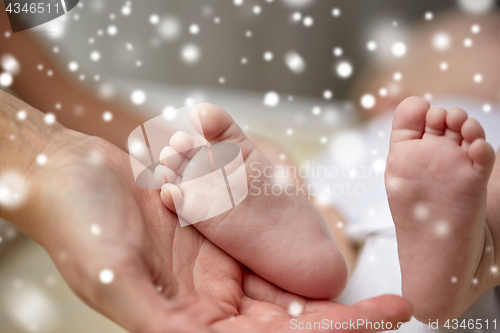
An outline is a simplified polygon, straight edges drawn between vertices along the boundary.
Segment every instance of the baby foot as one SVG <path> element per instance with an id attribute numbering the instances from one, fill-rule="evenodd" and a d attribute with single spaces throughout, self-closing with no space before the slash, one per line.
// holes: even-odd
<path id="1" fill-rule="evenodd" d="M 161 157 L 162 166 L 158 166 L 155 170 L 155 179 L 168 194 L 166 205 L 178 214 L 181 226 L 194 224 L 216 216 L 231 209 L 245 199 L 248 193 L 247 180 L 243 158 L 238 145 L 227 142 L 221 142 L 210 144 L 197 139 L 184 132 L 177 132 L 171 138 L 170 145 L 162 150 Z"/>
<path id="2" fill-rule="evenodd" d="M 163 149 L 160 158 L 165 164 L 154 170 L 157 180 L 167 184 L 162 186 L 161 197 L 166 207 L 178 214 L 181 219 L 193 222 L 192 226 L 215 244 L 256 273 L 271 282 L 288 291 L 307 297 L 324 299 L 337 297 L 345 287 L 347 276 L 346 264 L 320 216 L 305 197 L 295 190 L 290 183 L 287 188 L 283 180 L 275 177 L 272 165 L 245 135 L 229 115 L 219 107 L 209 104 L 201 104 L 191 111 L 190 119 L 193 126 L 211 144 L 209 149 L 194 137 L 182 132 L 177 133 L 170 139 L 170 146 Z M 219 215 L 217 211 L 225 211 L 217 199 L 228 191 L 229 184 L 232 196 L 232 208 Z M 232 162 L 232 168 L 226 169 L 224 177 L 210 175 L 211 171 L 218 169 L 217 163 L 223 164 Z M 208 174 L 207 181 L 194 187 L 183 186 L 184 182 Z M 239 183 L 231 181 L 232 177 L 240 178 L 242 169 L 245 183 L 237 189 Z M 277 183 L 287 190 L 270 192 L 269 186 Z M 234 163 L 237 152 L 232 151 L 235 146 L 241 153 L 241 161 Z M 201 128 L 197 128 L 196 122 L 201 123 Z M 244 192 L 250 187 L 248 195 Z"/>
<path id="3" fill-rule="evenodd" d="M 459 108 L 453 108 L 448 111 L 439 107 L 431 107 L 427 101 L 418 97 L 411 97 L 401 103 L 394 116 L 390 148 L 386 171 L 386 186 L 391 210 L 396 227 L 401 268 L 403 296 L 412 302 L 415 309 L 414 316 L 421 321 L 459 317 L 484 291 L 491 288 L 493 259 L 491 234 L 485 217 L 487 186 L 495 158 L 494 150 L 485 140 L 485 134 L 480 124 L 474 119 L 468 119 L 467 113 Z"/>

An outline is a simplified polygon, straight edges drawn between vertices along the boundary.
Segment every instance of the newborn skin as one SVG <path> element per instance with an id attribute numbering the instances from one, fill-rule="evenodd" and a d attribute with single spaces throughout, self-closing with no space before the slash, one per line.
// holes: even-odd
<path id="1" fill-rule="evenodd" d="M 439 319 L 443 324 L 446 319 L 459 317 L 482 293 L 498 284 L 494 250 L 494 235 L 491 222 L 486 219 L 487 186 L 495 159 L 494 149 L 485 141 L 485 131 L 475 119 L 468 119 L 467 113 L 459 108 L 453 108 L 448 111 L 439 107 L 431 107 L 427 101 L 418 97 L 410 97 L 401 103 L 394 116 L 389 155 L 386 170 L 386 187 L 391 210 L 396 228 L 402 276 L 402 295 L 413 303 L 415 311 L 414 317 L 424 322 Z"/>
<path id="2" fill-rule="evenodd" d="M 268 186 L 284 180 L 275 178 L 271 164 L 261 152 L 253 144 L 229 115 L 219 107 L 209 104 L 199 104 L 191 111 L 190 118 L 194 128 L 212 145 L 219 143 L 231 143 L 240 146 L 249 189 L 247 197 L 233 208 L 226 212 L 187 227 L 194 227 L 212 242 L 253 271 L 269 281 L 286 290 L 306 297 L 320 299 L 333 299 L 341 293 L 347 283 L 347 268 L 344 260 L 320 215 L 303 195 L 288 188 L 288 196 L 284 191 L 279 195 L 272 194 Z M 155 175 L 156 181 L 169 182 L 161 189 L 161 198 L 166 207 L 182 216 L 188 215 L 195 210 L 197 214 L 203 214 L 211 208 L 207 204 L 213 194 L 210 188 L 206 191 L 199 188 L 179 187 L 183 179 L 192 179 L 198 172 L 200 151 L 191 148 L 201 145 L 194 138 L 183 132 L 177 132 L 171 139 L 168 147 L 164 148 L 160 156 L 164 165 L 156 168 Z M 202 131 L 197 127 L 195 119 L 199 119 Z M 268 185 L 267 191 L 263 188 L 266 181 Z"/>

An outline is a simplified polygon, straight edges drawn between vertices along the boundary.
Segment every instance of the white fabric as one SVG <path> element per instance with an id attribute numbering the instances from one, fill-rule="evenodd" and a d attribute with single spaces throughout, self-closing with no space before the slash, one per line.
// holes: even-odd
<path id="1" fill-rule="evenodd" d="M 314 168 L 310 168 L 309 177 L 310 181 L 323 189 L 322 194 L 323 200 L 336 207 L 348 222 L 346 233 L 356 239 L 363 240 L 372 232 L 394 228 L 387 200 L 384 183 L 384 168 L 388 153 L 393 114 L 385 114 L 363 125 L 341 133 L 332 138 L 327 153 L 320 157 L 314 164 Z M 483 104 L 476 101 L 453 98 L 432 102 L 432 106 L 441 106 L 448 109 L 454 106 L 459 106 L 467 110 L 470 116 L 477 119 L 485 129 L 487 140 L 497 151 L 500 147 L 500 106 L 492 106 L 492 110 L 488 113 L 482 112 Z M 327 168 L 329 172 L 326 176 L 321 167 Z M 350 187 L 352 193 L 347 193 Z M 358 191 L 354 194 L 356 187 Z M 353 175 L 354 171 L 358 176 Z"/>
<path id="2" fill-rule="evenodd" d="M 327 152 L 315 163 L 316 171 L 320 165 L 331 169 L 345 171 L 332 177 L 310 173 L 310 182 L 323 189 L 321 198 L 340 211 L 347 220 L 346 233 L 355 240 L 365 242 L 354 271 L 346 289 L 339 299 L 342 303 L 353 304 L 360 300 L 385 294 L 401 294 L 401 278 L 395 231 L 386 195 L 383 174 L 388 151 L 393 114 L 386 114 L 358 127 L 333 137 Z M 483 112 L 483 104 L 477 101 L 455 98 L 450 98 L 432 102 L 432 106 L 441 106 L 448 109 L 456 105 L 467 110 L 470 116 L 477 119 L 485 129 L 487 139 L 497 151 L 500 147 L 500 106 L 493 106 L 489 113 Z M 481 297 L 462 317 L 469 319 L 497 319 L 497 331 L 500 332 L 500 300 L 497 292 L 493 288 Z M 413 325 L 402 326 L 401 332 L 418 332 L 430 330 Z M 358 186 L 358 192 L 350 195 L 345 191 L 340 195 L 342 187 L 346 189 L 349 181 L 352 189 Z M 480 332 L 477 330 L 455 330 L 459 332 Z M 352 168 L 356 169 L 358 176 L 353 175 Z M 488 332 L 496 331 L 491 326 Z M 361 185 L 365 193 L 361 194 Z M 412 323 L 417 322 L 413 318 Z"/>

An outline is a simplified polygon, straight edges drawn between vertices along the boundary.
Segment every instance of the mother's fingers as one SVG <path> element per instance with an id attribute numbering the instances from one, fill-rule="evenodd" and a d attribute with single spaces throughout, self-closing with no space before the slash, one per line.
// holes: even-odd
<path id="1" fill-rule="evenodd" d="M 253 316 L 238 316 L 216 322 L 212 326 L 215 332 L 220 333 L 268 333 L 293 332 L 298 330 L 292 330 L 289 326 L 289 322 L 290 318 L 286 318 L 278 316 L 268 315 L 255 315 Z"/>
<path id="2" fill-rule="evenodd" d="M 374 332 L 397 329 L 400 323 L 410 320 L 412 308 L 409 302 L 398 296 L 387 295 L 360 302 L 352 306 L 348 306 L 339 304 L 335 309 L 327 311 L 298 316 L 290 316 L 282 313 L 271 311 L 267 314 L 251 315 L 242 315 L 214 323 L 213 327 L 216 332 L 225 333 L 239 332 L 244 333 L 274 333 L 295 332 L 300 329 L 309 332 L 340 332 L 344 333 L 359 332 Z"/>
<path id="3" fill-rule="evenodd" d="M 387 320 L 393 323 L 404 322 L 409 321 L 413 313 L 413 307 L 409 301 L 399 296 L 395 295 L 385 295 L 369 299 L 357 303 L 353 306 L 362 308 L 373 309 L 377 309 L 380 314 L 385 316 Z"/>
<path id="4" fill-rule="evenodd" d="M 308 325 L 313 328 L 313 332 L 317 331 L 326 332 L 374 332 L 397 329 L 399 323 L 408 321 L 411 317 L 412 309 L 410 303 L 401 297 L 387 295 L 363 301 L 351 306 L 341 305 L 333 310 L 296 317 L 295 320 L 290 322 L 291 328 L 307 328 Z M 321 323 L 323 330 L 319 330 L 313 323 Z M 286 328 L 281 332 L 289 332 Z"/>
<path id="5" fill-rule="evenodd" d="M 341 304 L 329 301 L 311 300 L 286 291 L 278 287 L 245 268 L 243 275 L 243 281 L 242 288 L 245 295 L 254 300 L 272 304 L 280 307 L 288 311 L 293 307 L 293 311 L 298 311 L 303 314 L 332 310 L 339 306 L 343 306 Z M 249 307 L 248 310 L 253 312 L 253 308 Z"/>
<path id="6" fill-rule="evenodd" d="M 268 315 L 290 317 L 289 311 L 284 308 L 274 304 L 260 301 L 252 299 L 244 295 L 241 302 L 239 307 L 239 311 L 240 315 L 248 316 L 263 315 Z"/>
<path id="7" fill-rule="evenodd" d="M 165 333 L 169 332 L 190 333 L 194 332 L 207 333 L 214 332 L 206 326 L 207 325 L 189 314 L 179 310 L 176 302 L 172 302 L 162 294 L 158 290 L 145 270 L 132 265 L 129 269 L 125 268 L 123 272 L 117 271 L 113 281 L 98 287 L 96 293 L 88 302 L 99 311 L 130 332 L 135 333 Z"/>
<path id="8" fill-rule="evenodd" d="M 399 296 L 393 295 L 387 295 L 361 301 L 352 306 L 349 306 L 334 302 L 326 301 L 309 300 L 285 291 L 272 284 L 250 271 L 245 270 L 243 276 L 243 291 L 249 299 L 241 304 L 240 311 L 242 315 L 230 321 L 218 322 L 215 326 L 218 332 L 231 332 L 231 327 L 235 330 L 237 324 L 242 326 L 240 332 L 293 332 L 300 328 L 306 329 L 310 326 L 312 332 L 316 331 L 326 332 L 330 331 L 355 332 L 373 332 L 398 328 L 398 323 L 408 321 L 411 317 L 413 310 L 410 302 Z M 294 317 L 289 313 L 292 312 L 304 314 Z"/>

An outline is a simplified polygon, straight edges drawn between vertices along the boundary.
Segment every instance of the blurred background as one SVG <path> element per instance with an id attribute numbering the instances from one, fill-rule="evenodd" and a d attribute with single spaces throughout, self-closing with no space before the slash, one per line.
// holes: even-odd
<path id="1" fill-rule="evenodd" d="M 48 68 L 42 63 L 28 69 L 36 75 L 50 75 L 55 71 L 69 78 L 100 99 L 121 102 L 129 110 L 150 118 L 170 110 L 204 101 L 219 104 L 229 112 L 246 131 L 272 139 L 285 147 L 279 159 L 290 158 L 300 163 L 321 153 L 328 146 L 330 137 L 336 132 L 357 123 L 381 110 L 391 109 L 407 90 L 430 99 L 442 94 L 461 95 L 468 93 L 484 102 L 484 112 L 491 112 L 500 97 L 500 87 L 497 83 L 500 35 L 499 20 L 497 2 L 492 0 L 428 0 L 410 1 L 388 0 L 135 0 L 81 0 L 76 8 L 64 16 L 27 32 L 57 64 L 57 68 Z M 88 308 L 71 293 L 44 250 L 7 223 L 0 221 L 0 332 L 121 332 L 118 327 Z M 7 53 L 1 54 L 0 85 L 6 89 L 16 81 L 15 60 Z M 60 111 L 55 102 L 53 107 L 41 111 L 79 113 L 77 109 Z M 12 37 L 10 31 L 0 31 L 0 40 Z M 108 113 L 102 121 L 109 122 L 114 114 Z M 448 82 L 460 83 L 446 90 Z M 442 78 L 443 72 L 452 73 Z"/>
<path id="2" fill-rule="evenodd" d="M 50 53 L 55 45 L 61 47 L 57 57 L 65 64 L 75 61 L 80 65 L 74 76 L 85 74 L 87 84 L 96 86 L 94 76 L 134 79 L 158 83 L 191 86 L 218 87 L 264 92 L 272 90 L 279 93 L 322 98 L 324 90 L 331 90 L 337 99 L 346 99 L 352 87 L 370 61 L 378 60 L 391 61 L 391 48 L 396 41 L 404 42 L 413 23 L 422 21 L 427 11 L 438 17 L 442 12 L 456 7 L 456 0 L 406 2 L 394 0 L 353 1 L 302 0 L 186 1 L 120 1 L 84 0 L 73 13 L 38 30 L 48 32 L 52 40 L 45 45 Z M 350 63 L 352 70 L 350 74 L 339 75 L 335 67 L 342 62 Z M 100 56 L 98 61 L 90 55 L 96 50 Z M 368 50 L 370 40 L 374 46 Z"/>

